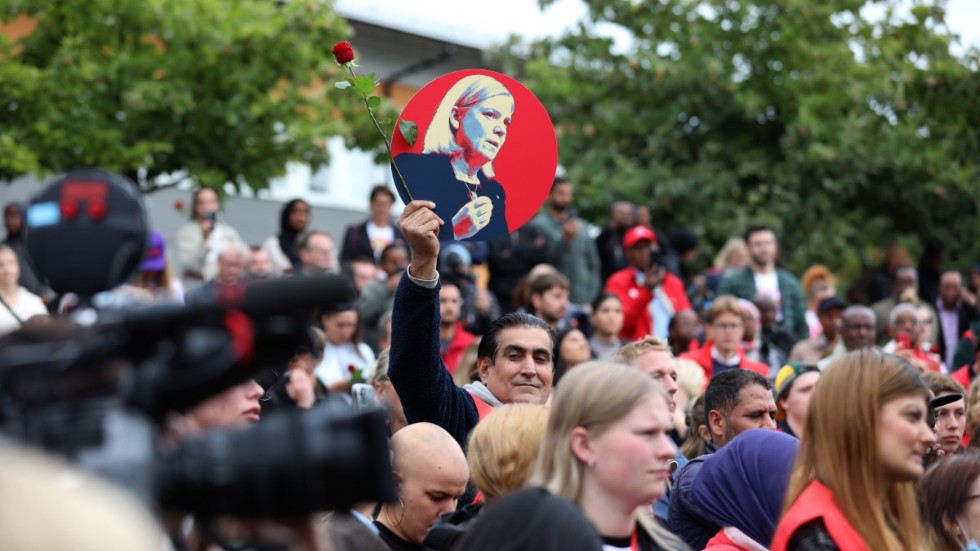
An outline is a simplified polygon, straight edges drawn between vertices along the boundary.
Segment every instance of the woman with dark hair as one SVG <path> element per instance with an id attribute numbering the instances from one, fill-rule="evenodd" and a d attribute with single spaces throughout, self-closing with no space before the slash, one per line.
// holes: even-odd
<path id="1" fill-rule="evenodd" d="M 555 365 L 555 384 L 557 384 L 561 377 L 577 365 L 595 359 L 595 354 L 591 349 L 587 340 L 583 332 L 577 328 L 568 328 L 558 334 L 558 354 Z"/>
<path id="2" fill-rule="evenodd" d="M 332 306 L 321 311 L 319 317 L 325 336 L 323 359 L 316 368 L 315 374 L 330 392 L 349 393 L 353 383 L 366 382 L 372 373 L 376 358 L 370 347 L 358 339 L 359 315 L 354 303 L 345 303 Z"/>
<path id="3" fill-rule="evenodd" d="M 598 360 L 603 361 L 610 361 L 619 349 L 628 342 L 618 338 L 624 322 L 623 304 L 619 297 L 615 294 L 603 291 L 593 300 L 591 317 L 593 333 L 589 340 L 589 344 Z"/>
<path id="4" fill-rule="evenodd" d="M 897 551 L 921 548 L 921 533 L 913 481 L 923 474 L 923 456 L 936 442 L 936 436 L 927 422 L 930 392 L 915 368 L 901 357 L 864 350 L 850 353 L 831 363 L 817 384 L 807 410 L 799 453 L 791 478 L 782 516 L 773 539 L 772 551 L 802 550 Z"/>
<path id="5" fill-rule="evenodd" d="M 310 217 L 310 205 L 301 199 L 294 199 L 285 204 L 280 212 L 279 227 L 279 233 L 266 239 L 262 246 L 268 253 L 272 264 L 272 275 L 277 276 L 292 272 L 300 265 L 300 261 L 296 244 L 297 237 L 308 228 Z"/>
<path id="6" fill-rule="evenodd" d="M 394 193 L 383 183 L 372 188 L 369 198 L 370 204 L 370 218 L 359 224 L 348 226 L 344 236 L 340 256 L 341 262 L 348 263 L 360 259 L 369 258 L 380 264 L 383 251 L 390 245 L 405 245 L 404 237 L 397 225 L 392 223 L 391 212 L 395 197 Z"/>
<path id="7" fill-rule="evenodd" d="M 932 551 L 952 551 L 980 549 L 977 543 L 980 538 L 980 455 L 971 452 L 946 458 L 929 470 L 919 483 L 918 490 L 919 503 L 926 543 Z"/>

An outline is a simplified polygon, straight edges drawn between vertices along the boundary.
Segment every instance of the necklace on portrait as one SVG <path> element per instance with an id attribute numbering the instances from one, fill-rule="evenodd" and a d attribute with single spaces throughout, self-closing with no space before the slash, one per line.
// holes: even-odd
<path id="1" fill-rule="evenodd" d="M 470 200 L 475 200 L 479 197 L 477 192 L 480 187 L 479 183 L 476 184 L 471 188 L 469 183 L 463 182 L 466 187 Z"/>

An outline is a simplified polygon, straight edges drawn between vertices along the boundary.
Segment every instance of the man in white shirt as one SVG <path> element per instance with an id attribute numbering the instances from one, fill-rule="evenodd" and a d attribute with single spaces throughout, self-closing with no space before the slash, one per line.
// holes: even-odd
<path id="1" fill-rule="evenodd" d="M 723 295 L 728 294 L 751 301 L 758 296 L 769 296 L 777 304 L 777 322 L 798 341 L 807 337 L 809 333 L 805 318 L 806 305 L 801 286 L 797 278 L 786 270 L 776 266 L 779 244 L 776 234 L 771 227 L 763 225 L 753 225 L 746 230 L 744 238 L 748 246 L 750 258 L 749 266 L 735 272 L 725 278 L 720 284 L 718 294 Z"/>

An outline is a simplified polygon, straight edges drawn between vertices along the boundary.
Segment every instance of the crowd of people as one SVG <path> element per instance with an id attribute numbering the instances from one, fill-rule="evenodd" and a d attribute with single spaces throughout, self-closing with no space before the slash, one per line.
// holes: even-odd
<path id="1" fill-rule="evenodd" d="M 222 218 L 219 194 L 205 188 L 194 193 L 191 218 L 170 241 L 152 231 L 140 270 L 126 286 L 105 292 L 102 301 L 203 303 L 251 281 L 339 273 L 348 278 L 357 300 L 320 307 L 311 321 L 311 348 L 296 349 L 284 384 L 271 390 L 255 381 L 244 382 L 196 406 L 173 425 L 174 434 L 258 423 L 268 407 L 310 408 L 332 395 L 362 408 L 357 388 L 369 388 L 387 416 L 396 502 L 368 503 L 318 519 L 336 550 L 560 549 L 645 550 L 835 550 L 968 549 L 980 536 L 980 452 L 980 386 L 973 381 L 980 366 L 980 264 L 961 272 L 931 250 L 917 268 L 902 246 L 891 247 L 884 263 L 839 295 L 833 267 L 815 265 L 798 276 L 781 266 L 778 232 L 770 226 L 752 225 L 724 244 L 708 270 L 692 270 L 700 250 L 697 235 L 681 228 L 665 234 L 637 204 L 615 202 L 607 225 L 599 229 L 576 214 L 573 182 L 558 178 L 538 216 L 506 237 L 484 242 L 439 242 L 445 224 L 429 201 L 411 201 L 396 222 L 391 215 L 395 195 L 384 185 L 370 191 L 370 218 L 348 228 L 340 240 L 314 226 L 308 203 L 298 199 L 283 205 L 278 234 L 251 246 Z M 36 316 L 65 309 L 30 269 L 21 239 L 22 209 L 10 204 L 3 210 L 8 237 L 0 247 L 0 332 L 10 332 Z"/>

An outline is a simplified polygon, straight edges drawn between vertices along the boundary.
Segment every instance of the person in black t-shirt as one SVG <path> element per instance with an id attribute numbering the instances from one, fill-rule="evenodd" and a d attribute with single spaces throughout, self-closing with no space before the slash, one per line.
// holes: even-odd
<path id="1" fill-rule="evenodd" d="M 455 511 L 459 497 L 464 493 L 469 474 L 466 459 L 458 443 L 448 432 L 434 424 L 426 423 L 415 423 L 396 432 L 391 439 L 392 460 L 398 498 L 396 502 L 383 505 L 375 523 L 379 530 L 381 539 L 394 551 L 417 551 L 423 549 L 421 543 L 439 515 Z"/>

